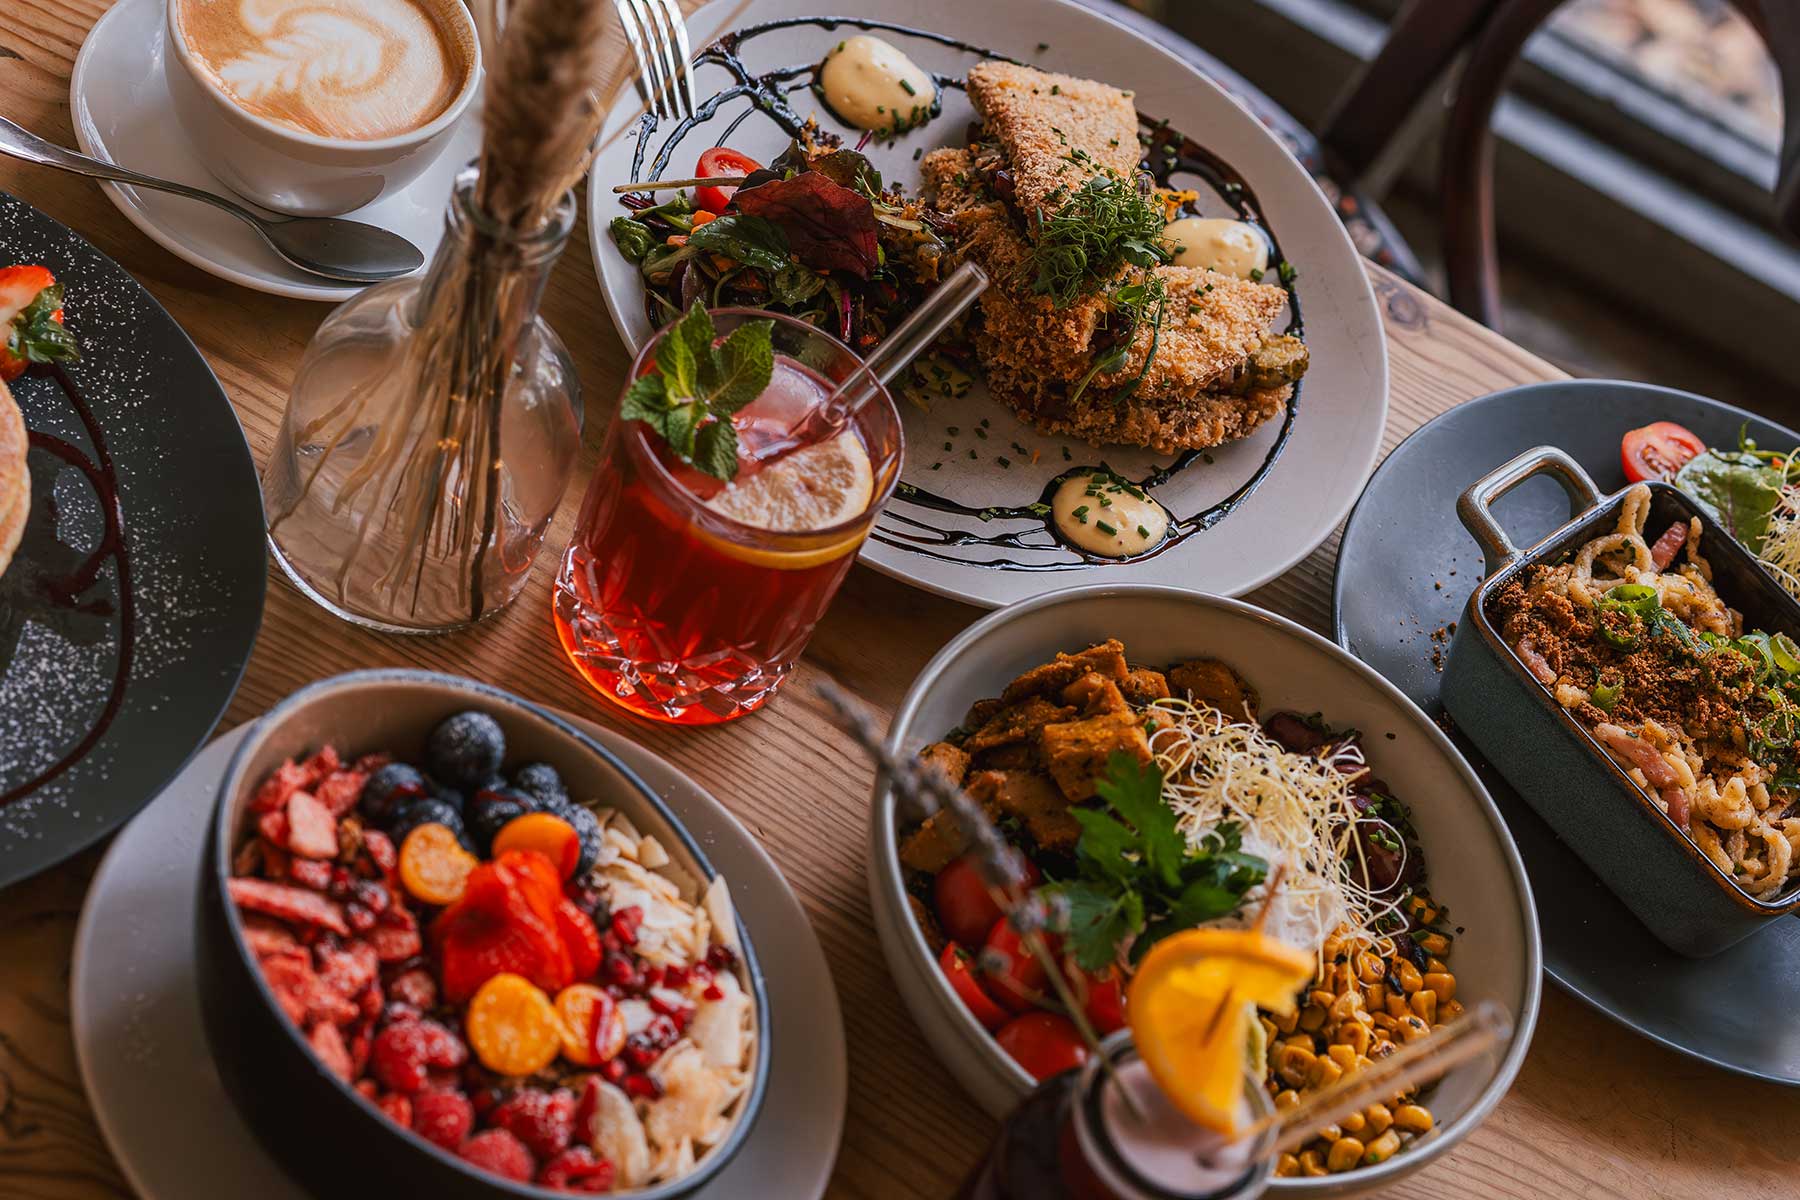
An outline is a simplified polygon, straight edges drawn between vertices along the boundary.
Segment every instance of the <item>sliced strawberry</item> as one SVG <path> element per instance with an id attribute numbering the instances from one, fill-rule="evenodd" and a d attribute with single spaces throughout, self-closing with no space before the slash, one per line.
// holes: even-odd
<path id="1" fill-rule="evenodd" d="M 314 1025 L 308 1036 L 309 1043 L 323 1065 L 348 1083 L 353 1077 L 353 1066 L 351 1056 L 340 1031 L 335 1025 L 323 1022 Z"/>
<path id="2" fill-rule="evenodd" d="M 342 818 L 356 806 L 367 777 L 363 772 L 351 770 L 336 770 L 327 775 L 316 785 L 314 793 L 319 800 L 330 812 L 333 817 Z"/>
<path id="3" fill-rule="evenodd" d="M 337 857 L 339 849 L 336 819 L 325 804 L 307 791 L 295 791 L 289 796 L 286 808 L 289 828 L 286 846 L 294 854 L 307 858 L 328 860 Z"/>
<path id="4" fill-rule="evenodd" d="M 303 949 L 273 953 L 261 959 L 259 965 L 264 978 L 276 998 L 277 1002 L 291 1022 L 298 1026 L 303 1024 L 308 1010 L 308 997 L 313 985 L 313 974 L 310 957 Z"/>
<path id="5" fill-rule="evenodd" d="M 252 810 L 261 813 L 285 808 L 288 797 L 293 792 L 305 786 L 309 778 L 309 773 L 305 767 L 288 760 L 268 775 L 259 786 L 251 802 Z"/>
<path id="6" fill-rule="evenodd" d="M 569 954 L 574 978 L 579 980 L 592 978 L 599 968 L 602 956 L 601 938 L 590 917 L 571 900 L 565 897 L 560 900 L 555 911 L 557 929 Z"/>
<path id="7" fill-rule="evenodd" d="M 227 884 L 230 896 L 240 909 L 275 917 L 286 921 L 324 929 L 346 937 L 350 932 L 340 905 L 319 893 L 288 885 L 247 878 L 233 878 Z"/>

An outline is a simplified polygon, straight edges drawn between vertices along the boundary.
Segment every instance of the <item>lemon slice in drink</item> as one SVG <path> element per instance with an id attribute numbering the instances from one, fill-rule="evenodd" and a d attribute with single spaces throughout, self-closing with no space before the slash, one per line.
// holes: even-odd
<path id="1" fill-rule="evenodd" d="M 847 430 L 832 439 L 794 451 L 726 487 L 706 503 L 709 508 L 748 526 L 779 532 L 808 532 L 829 528 L 860 516 L 870 504 L 874 483 L 871 460 L 857 435 Z"/>
<path id="2" fill-rule="evenodd" d="M 1236 1129 L 1245 1079 L 1246 1049 L 1253 1006 L 1285 1014 L 1294 1010 L 1296 993 L 1314 975 L 1314 957 L 1255 930 L 1201 929 L 1173 935 L 1158 942 L 1138 967 L 1128 994 L 1127 1013 L 1137 1050 L 1161 1090 L 1188 1118 L 1202 1127 L 1229 1135 Z"/>

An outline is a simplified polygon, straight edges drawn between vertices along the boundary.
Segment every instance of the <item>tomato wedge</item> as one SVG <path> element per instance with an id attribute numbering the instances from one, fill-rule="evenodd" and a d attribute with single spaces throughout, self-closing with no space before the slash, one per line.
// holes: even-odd
<path id="1" fill-rule="evenodd" d="M 986 939 L 983 949 L 984 966 L 982 980 L 986 989 L 1000 1004 L 1016 1013 L 1039 1007 L 1050 986 L 1044 967 L 1026 944 L 1023 937 L 1005 915 L 995 922 Z M 1047 933 L 1046 938 L 1052 959 L 1060 957 L 1059 938 Z"/>
<path id="2" fill-rule="evenodd" d="M 933 886 L 934 905 L 939 922 L 948 937 L 966 945 L 980 945 L 1002 912 L 982 878 L 972 856 L 966 855 L 948 864 L 936 877 Z M 1036 866 L 1020 856 L 1023 867 L 1024 886 L 1029 890 L 1037 885 L 1041 877 Z"/>
<path id="3" fill-rule="evenodd" d="M 1080 970 L 1071 963 L 1071 982 L 1083 1002 L 1083 1012 L 1097 1033 L 1103 1037 L 1124 1027 L 1127 1023 L 1125 1013 L 1126 1002 L 1123 975 L 1117 965 L 1111 965 L 1102 973 L 1097 975 Z"/>
<path id="4" fill-rule="evenodd" d="M 1685 464 L 1705 450 L 1705 443 L 1691 431 L 1674 422 L 1660 421 L 1627 432 L 1622 440 L 1621 449 L 1622 466 L 1627 480 L 1633 483 L 1659 479 L 1670 481 Z"/>
<path id="5" fill-rule="evenodd" d="M 991 998 L 982 988 L 972 970 L 973 956 L 954 942 L 949 942 L 940 957 L 940 966 L 955 992 L 974 1017 L 988 1030 L 995 1030 L 1011 1019 L 1011 1015 Z"/>
<path id="6" fill-rule="evenodd" d="M 747 175 L 761 168 L 761 164 L 750 157 L 728 147 L 714 147 L 703 152 L 699 157 L 695 171 L 695 178 Z M 696 187 L 695 196 L 696 202 L 701 209 L 716 214 L 723 213 L 737 189 L 736 185 L 726 186 L 703 186 Z"/>

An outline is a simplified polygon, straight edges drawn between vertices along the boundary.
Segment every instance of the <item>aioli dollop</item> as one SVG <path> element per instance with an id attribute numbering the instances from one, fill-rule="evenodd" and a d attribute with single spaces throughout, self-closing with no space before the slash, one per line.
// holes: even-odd
<path id="1" fill-rule="evenodd" d="M 1060 484 L 1052 499 L 1052 516 L 1058 530 L 1067 541 L 1089 553 L 1109 557 L 1124 557 L 1143 553 L 1160 543 L 1167 534 L 1170 516 L 1162 506 L 1136 486 L 1110 472 L 1098 471 L 1071 476 Z"/>
<path id="2" fill-rule="evenodd" d="M 1184 217 L 1168 224 L 1162 234 L 1162 242 L 1173 253 L 1175 265 L 1210 269 L 1245 279 L 1255 278 L 1268 269 L 1269 244 L 1266 236 L 1255 226 L 1246 222 L 1222 218 Z"/>
<path id="3" fill-rule="evenodd" d="M 859 128 L 879 133 L 898 134 L 926 123 L 936 113 L 937 91 L 934 78 L 888 41 L 861 33 L 839 43 L 826 58 L 818 78 L 827 104 L 840 118 Z"/>

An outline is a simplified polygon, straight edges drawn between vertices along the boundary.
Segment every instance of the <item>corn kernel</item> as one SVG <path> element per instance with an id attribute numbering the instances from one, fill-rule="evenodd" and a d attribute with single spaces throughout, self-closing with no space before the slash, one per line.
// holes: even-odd
<path id="1" fill-rule="evenodd" d="M 1398 1027 L 1402 1042 L 1410 1043 L 1429 1035 L 1430 1027 L 1422 1020 L 1416 1016 L 1410 1014 L 1400 1020 Z"/>
<path id="2" fill-rule="evenodd" d="M 1330 1172 L 1342 1172 L 1350 1170 L 1362 1160 L 1366 1147 L 1360 1139 L 1353 1137 L 1343 1137 L 1333 1143 L 1328 1153 L 1327 1166 Z"/>
<path id="3" fill-rule="evenodd" d="M 1313 1177 L 1322 1176 L 1328 1173 L 1325 1168 L 1318 1151 L 1309 1149 L 1301 1153 L 1298 1158 L 1301 1174 L 1305 1176 Z"/>
<path id="4" fill-rule="evenodd" d="M 1439 1004 L 1444 1005 L 1455 998 L 1455 979 L 1453 975 L 1443 972 L 1429 972 L 1424 975 L 1424 986 L 1436 994 Z"/>
<path id="5" fill-rule="evenodd" d="M 1335 1063 L 1345 1072 L 1354 1071 L 1357 1052 L 1347 1045 L 1335 1044 L 1327 1047 L 1327 1054 L 1330 1060 Z"/>
<path id="6" fill-rule="evenodd" d="M 1435 932 L 1421 932 L 1413 935 L 1415 943 L 1429 955 L 1441 957 L 1448 953 L 1450 945 L 1450 939 L 1445 935 Z"/>
<path id="7" fill-rule="evenodd" d="M 1297 1156 L 1291 1153 L 1283 1153 L 1278 1158 L 1274 1173 L 1278 1177 L 1294 1177 L 1300 1175 L 1300 1165 Z"/>
<path id="8" fill-rule="evenodd" d="M 1357 955 L 1357 976 L 1360 982 L 1366 985 L 1380 982 L 1385 974 L 1385 968 L 1379 957 L 1365 950 Z"/>
<path id="9" fill-rule="evenodd" d="M 1355 1054 L 1359 1056 L 1366 1054 L 1371 1042 L 1371 1034 L 1368 1026 L 1354 1022 L 1344 1025 L 1338 1032 L 1337 1037 L 1338 1043 L 1347 1047 Z"/>
<path id="10" fill-rule="evenodd" d="M 1315 1057 L 1307 1076 L 1307 1085 L 1316 1088 L 1328 1087 L 1336 1083 L 1342 1076 L 1344 1072 L 1336 1063 L 1325 1057 Z"/>
<path id="11" fill-rule="evenodd" d="M 1363 1112 L 1367 1121 L 1369 1130 L 1378 1136 L 1387 1132 L 1394 1123 L 1394 1116 L 1387 1106 L 1383 1104 L 1377 1103 L 1372 1105 Z"/>
<path id="12" fill-rule="evenodd" d="M 1438 996 L 1434 991 L 1421 989 L 1410 996 L 1410 1005 L 1414 1014 L 1429 1025 L 1435 1023 L 1437 1016 Z"/>
<path id="13" fill-rule="evenodd" d="M 1403 991 L 1409 994 L 1416 992 L 1424 985 L 1421 974 L 1415 966 L 1409 961 L 1401 960 L 1395 972 Z"/>
<path id="14" fill-rule="evenodd" d="M 1314 1034 L 1323 1028 L 1327 1014 L 1324 1008 L 1316 1004 L 1308 1004 L 1300 1013 L 1298 1025 L 1301 1030 Z"/>
<path id="15" fill-rule="evenodd" d="M 1421 1134 L 1431 1131 L 1435 1120 L 1429 1110 L 1419 1105 L 1408 1104 L 1394 1110 L 1394 1126 L 1401 1130 Z"/>
<path id="16" fill-rule="evenodd" d="M 1361 1161 L 1370 1164 L 1380 1163 L 1393 1155 L 1400 1147 L 1399 1135 L 1394 1129 L 1390 1129 L 1368 1144 Z"/>
<path id="17" fill-rule="evenodd" d="M 1274 1100 L 1274 1107 L 1279 1112 L 1288 1110 L 1298 1106 L 1300 1098 L 1297 1091 L 1291 1088 L 1287 1088 L 1278 1092 Z"/>
<path id="18" fill-rule="evenodd" d="M 1358 1135 L 1367 1129 L 1367 1122 L 1362 1113 L 1352 1113 L 1341 1120 L 1339 1124 L 1344 1133 L 1351 1135 Z"/>

